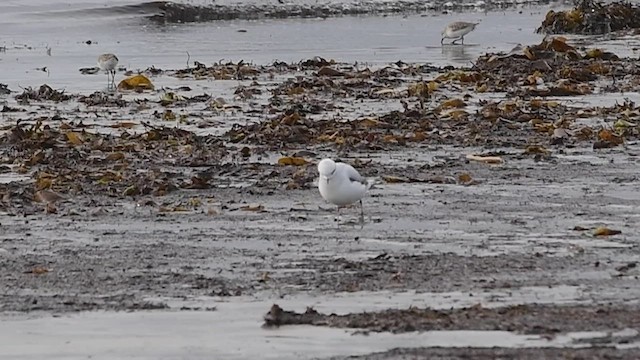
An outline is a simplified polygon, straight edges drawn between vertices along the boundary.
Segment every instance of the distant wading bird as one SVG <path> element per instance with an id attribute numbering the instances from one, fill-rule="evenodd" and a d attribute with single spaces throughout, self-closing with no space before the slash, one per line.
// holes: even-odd
<path id="1" fill-rule="evenodd" d="M 445 28 L 441 33 L 442 37 L 441 40 L 441 44 L 443 44 L 445 38 L 454 39 L 451 44 L 456 44 L 456 41 L 461 40 L 461 44 L 464 44 L 464 36 L 474 30 L 479 23 L 475 23 L 463 22 L 459 21 L 448 24 Z"/>
<path id="2" fill-rule="evenodd" d="M 100 69 L 107 72 L 108 80 L 108 84 L 107 89 L 111 89 L 111 85 L 115 90 L 115 79 L 116 67 L 119 60 L 116 55 L 110 53 L 106 53 L 99 56 L 97 62 Z"/>
<path id="3" fill-rule="evenodd" d="M 338 206 L 338 211 L 341 206 L 345 206 L 359 201 L 361 209 L 361 221 L 364 221 L 364 216 L 362 200 L 367 191 L 373 184 L 373 180 L 368 180 L 360 175 L 351 165 L 339 162 L 335 162 L 330 159 L 323 159 L 318 164 L 319 179 L 318 186 L 320 194 L 326 201 Z"/>

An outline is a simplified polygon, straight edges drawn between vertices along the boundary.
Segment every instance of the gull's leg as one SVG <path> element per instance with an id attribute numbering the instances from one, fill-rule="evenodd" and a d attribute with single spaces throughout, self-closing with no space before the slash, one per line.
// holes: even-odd
<path id="1" fill-rule="evenodd" d="M 464 44 L 464 36 L 461 36 L 461 44 Z"/>
<path id="2" fill-rule="evenodd" d="M 361 211 L 360 218 L 361 228 L 363 227 L 364 223 L 364 216 L 363 205 L 362 200 L 358 201 L 360 202 Z"/>
<path id="3" fill-rule="evenodd" d="M 110 72 L 112 72 L 111 76 L 112 75 L 111 79 L 112 89 L 116 90 L 115 89 L 115 76 L 116 72 L 115 69 Z"/>

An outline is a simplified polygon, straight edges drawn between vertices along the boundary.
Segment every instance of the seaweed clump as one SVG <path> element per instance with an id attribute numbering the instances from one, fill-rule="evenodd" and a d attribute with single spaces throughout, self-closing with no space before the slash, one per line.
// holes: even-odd
<path id="1" fill-rule="evenodd" d="M 573 34 L 604 34 L 615 31 L 640 28 L 640 7 L 627 2 L 613 2 L 605 5 L 605 4 L 591 0 L 579 0 L 572 10 L 556 12 L 552 10 L 548 12 L 542 24 L 536 31 L 537 33 L 556 34 L 568 33 Z"/>

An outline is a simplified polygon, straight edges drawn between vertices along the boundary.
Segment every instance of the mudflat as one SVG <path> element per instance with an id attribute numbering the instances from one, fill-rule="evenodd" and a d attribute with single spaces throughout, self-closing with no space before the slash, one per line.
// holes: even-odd
<path id="1" fill-rule="evenodd" d="M 345 63 L 317 57 L 296 63 L 251 64 L 242 62 L 194 63 L 183 69 L 147 69 L 143 74 L 150 85 L 116 92 L 68 93 L 47 85 L 6 93 L 1 137 L 0 304 L 4 326 L 0 338 L 11 339 L 7 354 L 29 358 L 118 354 L 122 358 L 192 355 L 195 359 L 215 355 L 227 358 L 370 358 L 374 359 L 445 358 L 635 358 L 638 344 L 638 234 L 638 133 L 634 59 L 574 47 L 563 39 L 547 39 L 524 50 L 482 56 L 470 67 L 456 68 L 399 62 L 379 66 Z M 359 223 L 359 208 L 336 209 L 322 201 L 315 184 L 317 161 L 325 156 L 346 161 L 377 182 L 364 201 L 365 222 Z M 216 85 L 217 97 L 200 90 L 198 80 Z M 73 340 L 85 339 L 85 349 Z"/>

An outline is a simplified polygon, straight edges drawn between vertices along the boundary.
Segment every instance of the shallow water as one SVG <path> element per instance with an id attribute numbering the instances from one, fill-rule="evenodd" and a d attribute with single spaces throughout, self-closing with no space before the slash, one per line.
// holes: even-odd
<path id="1" fill-rule="evenodd" d="M 0 46 L 7 49 L 0 53 L 0 82 L 8 84 L 10 89 L 46 84 L 69 91 L 91 92 L 104 89 L 106 79 L 103 74 L 83 75 L 77 70 L 84 67 L 94 67 L 96 56 L 107 51 L 119 55 L 121 66 L 134 71 L 154 66 L 161 68 L 184 68 L 188 60 L 209 63 L 220 61 L 240 61 L 266 64 L 276 61 L 297 62 L 317 55 L 341 61 L 380 65 L 401 60 L 407 62 L 425 62 L 441 65 L 469 66 L 480 55 L 487 52 L 510 51 L 515 45 L 538 43 L 542 36 L 534 33 L 546 11 L 563 9 L 564 5 L 528 6 L 516 10 L 443 14 L 430 13 L 409 15 L 344 17 L 321 19 L 295 19 L 242 21 L 238 20 L 161 26 L 148 21 L 145 17 L 158 11 L 155 6 L 129 0 L 110 1 L 88 0 L 77 3 L 63 3 L 38 0 L 21 1 L 3 1 L 0 5 Z M 466 37 L 464 46 L 439 45 L 440 32 L 447 23 L 455 20 L 480 21 L 480 26 Z M 580 41 L 596 41 L 622 55 L 637 56 L 638 42 L 631 37 L 597 39 L 579 36 Z M 230 0 L 215 3 L 221 5 L 248 1 Z M 209 1 L 185 1 L 191 4 L 210 4 Z M 161 88 L 164 79 L 157 79 Z"/>
<path id="2" fill-rule="evenodd" d="M 514 9 L 506 12 L 468 13 L 451 15 L 369 16 L 320 19 L 303 19 L 240 21 L 223 21 L 193 24 L 160 26 L 151 23 L 138 15 L 66 12 L 59 14 L 52 13 L 52 6 L 38 5 L 37 10 L 11 2 L 0 6 L 0 13 L 11 14 L 0 18 L 0 31 L 3 35 L 0 45 L 8 49 L 0 55 L 0 72 L 4 76 L 0 80 L 14 90 L 21 86 L 36 86 L 44 83 L 71 91 L 91 91 L 102 88 L 106 80 L 103 74 L 81 75 L 78 68 L 95 66 L 96 55 L 106 52 L 114 52 L 120 57 L 120 65 L 133 70 L 155 66 L 161 68 L 181 68 L 186 66 L 189 52 L 191 63 L 195 60 L 206 63 L 228 60 L 267 64 L 275 60 L 294 62 L 318 55 L 339 61 L 382 64 L 401 60 L 407 62 L 430 62 L 436 64 L 469 65 L 478 55 L 488 51 L 509 51 L 515 44 L 537 42 L 542 37 L 534 32 L 547 8 L 524 9 L 521 14 Z M 440 46 L 440 31 L 449 22 L 454 20 L 481 21 L 480 27 L 466 37 L 466 46 Z M 67 5 L 66 10 L 74 9 Z"/>
<path id="3" fill-rule="evenodd" d="M 401 334 L 373 333 L 366 335 L 353 334 L 355 329 L 350 330 L 305 326 L 290 326 L 274 329 L 261 329 L 258 314 L 264 310 L 264 304 L 257 302 L 242 303 L 225 303 L 219 305 L 220 310 L 207 312 L 137 312 L 131 313 L 91 312 L 56 318 L 35 318 L 18 321 L 5 318 L 3 324 L 11 326 L 0 327 L 0 336 L 3 340 L 3 357 L 14 359 L 28 359 L 45 357 L 49 359 L 83 359 L 88 357 L 94 359 L 168 359 L 172 358 L 207 359 L 215 358 L 234 359 L 304 359 L 324 357 L 366 354 L 401 347 L 485 347 L 521 348 L 532 347 L 577 347 L 586 346 L 573 341 L 605 337 L 610 335 L 632 336 L 638 333 L 634 330 L 625 330 L 611 334 L 599 331 L 570 333 L 559 335 L 550 340 L 538 335 L 523 335 L 502 331 L 433 331 Z M 623 345 L 629 348 L 640 347 L 637 342 Z"/>

